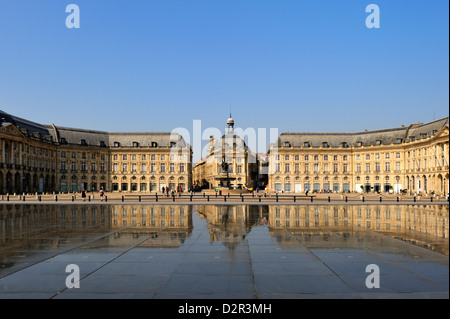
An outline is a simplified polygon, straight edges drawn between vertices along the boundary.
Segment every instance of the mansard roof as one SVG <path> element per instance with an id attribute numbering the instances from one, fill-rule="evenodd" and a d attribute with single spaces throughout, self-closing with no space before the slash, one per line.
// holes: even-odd
<path id="1" fill-rule="evenodd" d="M 51 125 L 44 125 L 29 121 L 9 114 L 0 110 L 0 118 L 2 126 L 10 124 L 15 126 L 26 136 L 32 138 L 38 138 L 50 142 L 62 144 L 102 147 L 115 147 L 117 144 L 121 147 L 168 147 L 172 146 L 181 147 L 186 147 L 186 143 L 181 135 L 177 133 L 167 132 L 111 132 L 74 128 Z"/>
<path id="2" fill-rule="evenodd" d="M 0 121 L 1 121 L 0 125 L 3 126 L 11 124 L 18 128 L 21 133 L 26 137 L 31 138 L 43 140 L 49 142 L 55 141 L 53 133 L 51 131 L 51 126 L 39 124 L 16 116 L 12 115 L 0 110 Z"/>
<path id="3" fill-rule="evenodd" d="M 319 132 L 317 133 L 309 132 L 286 132 L 281 134 L 278 139 L 276 144 L 280 147 L 286 146 L 293 147 L 355 147 L 362 146 L 399 144 L 404 142 L 408 142 L 433 136 L 442 128 L 446 126 L 448 129 L 448 117 L 423 124 L 413 124 L 407 127 L 404 126 L 395 128 L 358 132 L 334 133 Z"/>

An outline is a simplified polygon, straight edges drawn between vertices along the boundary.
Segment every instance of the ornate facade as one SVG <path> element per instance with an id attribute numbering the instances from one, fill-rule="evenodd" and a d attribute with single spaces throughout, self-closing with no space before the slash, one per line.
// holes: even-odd
<path id="1" fill-rule="evenodd" d="M 102 188 L 106 191 L 131 191 L 154 192 L 166 188 L 187 190 L 192 182 L 192 150 L 180 135 L 166 132 L 116 133 L 60 127 L 53 125 L 43 125 L 19 118 L 0 111 L 1 125 L 0 129 L 1 149 L 0 174 L 0 193 L 75 192 L 85 189 L 91 191 L 97 191 Z"/>
<path id="2" fill-rule="evenodd" d="M 239 189 L 255 187 L 259 178 L 258 169 L 258 158 L 255 153 L 250 150 L 243 138 L 235 134 L 234 129 L 234 122 L 230 113 L 230 117 L 227 121 L 228 128 L 226 132 L 221 138 L 216 140 L 211 135 L 209 144 L 207 157 L 195 165 L 193 175 L 195 184 L 205 188 L 213 188 L 220 187 L 220 182 L 217 177 L 225 176 L 224 163 L 227 167 L 228 175 L 232 180 L 230 182 L 232 188 Z"/>
<path id="3" fill-rule="evenodd" d="M 157 192 L 164 188 L 188 190 L 193 183 L 205 188 L 214 188 L 220 185 L 218 177 L 229 176 L 233 188 L 249 188 L 264 185 L 268 179 L 268 190 L 282 192 L 373 192 L 446 195 L 449 190 L 449 130 L 448 117 L 423 124 L 417 124 L 388 129 L 350 133 L 282 133 L 275 144 L 270 145 L 267 158 L 251 151 L 242 138 L 234 133 L 234 120 L 229 116 L 227 132 L 219 139 L 210 138 L 207 157 L 192 167 L 192 149 L 180 135 L 167 132 L 143 132 L 131 133 L 109 132 L 69 128 L 35 123 L 0 111 L 0 194 L 27 193 L 75 192 L 85 189 L 91 191 L 103 190 L 117 192 Z"/>
<path id="4" fill-rule="evenodd" d="M 283 192 L 375 192 L 398 193 L 405 191 L 410 194 L 447 194 L 449 173 L 448 159 L 449 151 L 449 127 L 448 117 L 423 124 L 416 124 L 406 127 L 351 133 L 282 133 L 275 144 L 271 145 L 269 151 L 269 186 L 271 190 Z"/>

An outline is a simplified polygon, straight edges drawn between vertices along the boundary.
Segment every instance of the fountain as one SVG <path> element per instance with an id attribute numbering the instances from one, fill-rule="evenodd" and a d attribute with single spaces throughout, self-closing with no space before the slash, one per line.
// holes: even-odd
<path id="1" fill-rule="evenodd" d="M 229 173 L 228 169 L 229 165 L 226 161 L 225 159 L 225 155 L 223 155 L 222 159 L 220 176 L 214 179 L 220 181 L 219 184 L 218 188 L 225 189 L 232 189 L 230 182 L 235 180 L 237 179 L 233 177 L 229 177 Z"/>

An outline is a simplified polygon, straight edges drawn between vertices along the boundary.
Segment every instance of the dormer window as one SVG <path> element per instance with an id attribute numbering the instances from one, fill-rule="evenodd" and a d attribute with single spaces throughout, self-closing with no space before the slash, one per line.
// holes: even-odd
<path id="1" fill-rule="evenodd" d="M 410 141 L 412 141 L 410 142 L 415 141 L 415 136 L 410 136 Z"/>
<path id="2" fill-rule="evenodd" d="M 421 134 L 421 138 L 427 138 L 427 133 L 421 133 L 420 136 Z"/>
<path id="3" fill-rule="evenodd" d="M 329 146 L 328 142 L 323 142 L 322 145 L 324 148 L 328 148 Z"/>
<path id="4" fill-rule="evenodd" d="M 114 147 L 120 147 L 120 143 L 119 142 L 115 142 L 113 143 Z"/>
<path id="5" fill-rule="evenodd" d="M 396 140 L 396 144 L 401 144 L 403 141 L 403 139 L 401 138 L 397 138 Z"/>
<path id="6" fill-rule="evenodd" d="M 341 144 L 343 148 L 348 148 L 348 146 L 349 146 L 347 142 L 342 142 L 342 144 Z"/>
<path id="7" fill-rule="evenodd" d="M 66 138 L 61 138 L 60 141 L 61 144 L 67 144 Z"/>
<path id="8" fill-rule="evenodd" d="M 100 147 L 106 147 L 105 141 L 100 141 Z"/>
<path id="9" fill-rule="evenodd" d="M 87 143 L 85 139 L 82 139 L 80 142 L 81 145 L 83 146 L 87 146 Z"/>
<path id="10" fill-rule="evenodd" d="M 308 142 L 304 142 L 304 146 L 305 148 L 309 148 L 310 147 L 310 143 Z"/>
<path id="11" fill-rule="evenodd" d="M 170 142 L 170 146 L 171 148 L 176 146 L 176 142 Z M 227 147 L 228 147 L 227 143 L 226 146 Z"/>
<path id="12" fill-rule="evenodd" d="M 132 145 L 134 147 L 139 147 L 139 143 L 137 142 L 133 142 Z"/>
<path id="13" fill-rule="evenodd" d="M 358 141 L 357 143 L 357 147 L 362 147 L 363 146 L 363 142 L 362 141 Z"/>
<path id="14" fill-rule="evenodd" d="M 288 148 L 289 147 L 291 146 L 290 143 L 291 142 L 284 142 L 284 147 Z"/>
<path id="15" fill-rule="evenodd" d="M 382 144 L 382 141 L 380 140 L 376 140 L 376 145 L 378 146 Z"/>

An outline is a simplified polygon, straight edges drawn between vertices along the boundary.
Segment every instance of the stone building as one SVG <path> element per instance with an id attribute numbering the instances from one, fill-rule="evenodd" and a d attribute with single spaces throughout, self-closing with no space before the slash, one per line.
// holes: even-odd
<path id="1" fill-rule="evenodd" d="M 227 167 L 227 175 L 230 179 L 231 188 L 238 189 L 256 187 L 259 178 L 258 167 L 258 158 L 255 153 L 250 150 L 243 138 L 235 134 L 234 127 L 234 122 L 230 113 L 230 117 L 227 121 L 227 130 L 221 138 L 215 140 L 211 135 L 208 147 L 207 156 L 195 165 L 193 174 L 195 183 L 201 187 L 213 189 L 221 186 L 221 182 L 216 178 L 224 176 L 224 162 Z"/>
<path id="2" fill-rule="evenodd" d="M 186 191 L 192 182 L 192 149 L 179 134 L 168 132 L 106 132 L 38 124 L 0 111 L 1 125 L 0 129 L 1 149 L 0 172 L 0 193 L 69 192 L 77 192 L 83 189 L 96 192 L 102 188 L 106 191 L 132 191 L 155 192 L 168 187 L 175 190 L 179 188 Z"/>
<path id="3" fill-rule="evenodd" d="M 448 117 L 423 124 L 416 124 L 388 129 L 350 133 L 282 133 L 276 142 L 269 147 L 269 187 L 272 191 L 287 192 L 389 192 L 398 193 L 405 190 L 411 194 L 434 193 L 447 195 L 449 172 L 448 160 L 449 148 L 449 130 Z"/>

